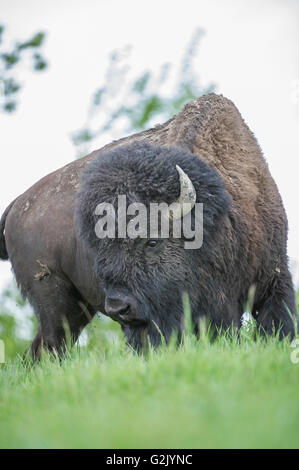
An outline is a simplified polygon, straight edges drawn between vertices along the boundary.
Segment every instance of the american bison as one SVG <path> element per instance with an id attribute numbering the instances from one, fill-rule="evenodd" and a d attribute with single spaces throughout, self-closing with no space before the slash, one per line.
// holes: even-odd
<path id="1" fill-rule="evenodd" d="M 262 331 L 293 337 L 296 313 L 294 290 L 287 260 L 287 219 L 279 193 L 256 139 L 231 101 L 215 94 L 207 94 L 187 104 L 181 112 L 164 124 L 112 143 L 44 177 L 12 203 L 3 214 L 0 230 L 0 255 L 2 259 L 10 259 L 18 285 L 35 309 L 40 325 L 31 347 L 33 357 L 38 359 L 42 346 L 60 353 L 64 351 L 67 329 L 74 342 L 98 310 L 120 323 L 130 345 L 138 351 L 148 339 L 154 346 L 160 343 L 162 333 L 167 342 L 173 331 L 181 332 L 183 314 L 182 295 L 185 291 L 189 297 L 195 331 L 201 318 L 206 317 L 215 330 L 232 326 L 239 327 L 250 287 L 255 287 L 252 313 Z M 187 211 L 194 228 L 195 220 L 194 202 L 203 203 L 203 244 L 198 249 L 186 249 L 184 235 L 175 238 L 171 229 L 169 239 L 158 234 L 155 238 L 147 237 L 98 238 L 95 227 L 99 218 L 96 209 L 100 203 L 108 203 L 116 209 L 118 195 L 125 195 L 127 203 L 142 203 L 147 207 L 152 203 L 184 202 L 184 191 L 189 193 L 189 201 L 194 200 Z"/>

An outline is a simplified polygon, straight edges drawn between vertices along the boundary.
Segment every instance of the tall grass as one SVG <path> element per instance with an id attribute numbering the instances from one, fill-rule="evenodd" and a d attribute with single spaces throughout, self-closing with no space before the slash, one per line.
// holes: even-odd
<path id="1" fill-rule="evenodd" d="M 185 331 L 182 343 L 178 348 L 174 341 L 155 350 L 150 346 L 146 354 L 139 356 L 126 346 L 122 336 L 103 336 L 101 342 L 88 348 L 76 346 L 68 352 L 64 361 L 45 354 L 39 364 L 28 368 L 19 358 L 2 366 L 0 370 L 0 448 L 7 448 L 168 448 L 297 448 L 299 444 L 299 363 L 291 362 L 291 354 L 294 350 L 287 339 L 279 343 L 277 337 L 264 339 L 255 334 L 248 323 L 239 335 L 228 333 L 221 335 L 212 343 L 205 328 L 201 327 L 201 337 L 198 341 L 190 330 Z"/>

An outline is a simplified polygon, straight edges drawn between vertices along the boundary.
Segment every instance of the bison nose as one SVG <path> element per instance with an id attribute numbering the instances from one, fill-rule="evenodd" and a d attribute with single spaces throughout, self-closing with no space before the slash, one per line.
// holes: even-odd
<path id="1" fill-rule="evenodd" d="M 106 312 L 109 316 L 122 318 L 124 316 L 128 313 L 129 313 L 130 308 L 130 304 L 125 300 L 124 300 L 117 298 L 111 298 L 107 297 L 105 301 L 105 308 Z"/>

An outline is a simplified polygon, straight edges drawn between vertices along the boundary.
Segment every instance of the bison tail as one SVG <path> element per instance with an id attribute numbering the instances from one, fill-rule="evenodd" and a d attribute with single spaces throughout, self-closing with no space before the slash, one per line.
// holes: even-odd
<path id="1" fill-rule="evenodd" d="M 0 221 L 0 259 L 6 260 L 9 258 L 8 253 L 6 247 L 4 229 L 5 231 L 5 224 L 7 216 L 11 208 L 15 201 L 15 199 L 6 209 L 3 214 Z"/>

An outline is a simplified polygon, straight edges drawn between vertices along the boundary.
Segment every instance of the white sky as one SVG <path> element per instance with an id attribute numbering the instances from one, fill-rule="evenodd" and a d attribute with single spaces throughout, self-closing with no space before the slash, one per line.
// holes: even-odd
<path id="1" fill-rule="evenodd" d="M 12 200 L 43 176 L 71 161 L 76 154 L 69 135 L 83 125 L 91 95 L 102 83 L 109 52 L 129 44 L 133 45 L 132 63 L 138 72 L 148 68 L 156 71 L 163 62 L 178 63 L 195 28 L 202 27 L 206 33 L 200 43 L 197 70 L 204 85 L 212 81 L 217 84 L 217 91 L 232 99 L 257 137 L 282 195 L 289 220 L 289 253 L 297 284 L 299 277 L 299 249 L 297 241 L 299 236 L 298 197 L 299 173 L 299 2 L 295 0 L 172 0 L 125 0 L 0 0 L 0 19 L 7 27 L 5 39 L 27 39 L 40 29 L 48 33 L 43 51 L 51 66 L 46 72 L 27 76 L 18 112 L 9 116 L 0 115 L 0 156 L 1 160 L 0 209 L 1 214 Z M 11 279 L 9 262 L 0 262 L 0 289 Z M 100 139 L 93 148 L 101 147 L 105 142 Z"/>

